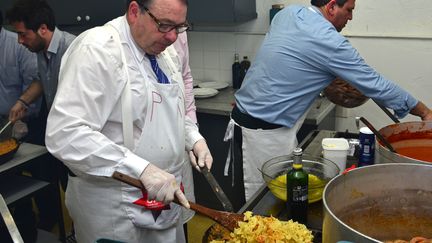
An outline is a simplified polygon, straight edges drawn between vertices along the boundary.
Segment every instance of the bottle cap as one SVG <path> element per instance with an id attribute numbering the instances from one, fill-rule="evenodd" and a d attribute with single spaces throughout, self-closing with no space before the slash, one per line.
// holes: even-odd
<path id="1" fill-rule="evenodd" d="M 296 147 L 293 151 L 293 155 L 298 156 L 298 155 L 302 155 L 302 148 L 297 147 L 297 149 Z"/>
<path id="2" fill-rule="evenodd" d="M 373 134 L 373 132 L 367 127 L 361 127 L 360 129 L 360 133 L 367 134 Z"/>
<path id="3" fill-rule="evenodd" d="M 273 3 L 272 8 L 280 9 L 284 8 L 284 4 L 274 4 Z"/>

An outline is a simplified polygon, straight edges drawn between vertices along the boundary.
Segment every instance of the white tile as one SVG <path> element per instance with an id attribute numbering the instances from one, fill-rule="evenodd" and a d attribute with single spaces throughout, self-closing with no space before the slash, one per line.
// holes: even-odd
<path id="1" fill-rule="evenodd" d="M 235 52 L 236 48 L 236 44 L 235 40 L 236 40 L 235 34 L 231 33 L 220 33 L 219 36 L 219 51 L 224 52 Z"/>
<path id="2" fill-rule="evenodd" d="M 232 86 L 232 71 L 230 70 L 221 70 L 219 73 L 219 77 L 221 82 L 225 82 L 229 83 L 230 86 Z"/>
<path id="3" fill-rule="evenodd" d="M 219 63 L 219 52 L 215 51 L 204 51 L 204 58 L 203 62 L 205 70 L 206 69 L 218 69 L 220 68 Z"/>
<path id="4" fill-rule="evenodd" d="M 240 54 L 244 52 L 252 52 L 256 53 L 259 49 L 264 39 L 262 35 L 237 35 L 236 42 L 236 44 L 237 50 Z"/>
<path id="5" fill-rule="evenodd" d="M 204 69 L 200 68 L 191 68 L 191 70 L 192 76 L 194 80 L 204 80 Z"/>
<path id="6" fill-rule="evenodd" d="M 234 52 L 220 52 L 220 69 L 223 70 L 227 70 L 231 71 L 232 69 L 232 65 L 234 62 Z"/>
<path id="7" fill-rule="evenodd" d="M 188 37 L 188 41 L 189 49 L 190 51 L 194 50 L 199 51 L 203 51 L 203 34 L 200 32 L 189 31 L 187 35 Z"/>
<path id="8" fill-rule="evenodd" d="M 219 81 L 220 79 L 219 74 L 219 70 L 217 69 L 205 69 L 204 74 L 204 81 Z"/>
<path id="9" fill-rule="evenodd" d="M 202 68 L 205 66 L 203 65 L 204 59 L 204 52 L 202 51 L 190 50 L 189 55 L 189 64 L 191 68 Z"/>
<path id="10" fill-rule="evenodd" d="M 218 35 L 220 35 L 216 32 L 204 32 L 203 35 L 203 47 L 205 51 L 219 51 L 219 40 Z"/>

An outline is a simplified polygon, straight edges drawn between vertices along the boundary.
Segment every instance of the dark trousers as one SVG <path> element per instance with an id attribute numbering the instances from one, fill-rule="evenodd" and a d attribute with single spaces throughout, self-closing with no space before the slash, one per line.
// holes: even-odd
<path id="1" fill-rule="evenodd" d="M 188 243 L 188 234 L 187 227 L 187 223 L 185 223 L 184 225 L 183 223 L 183 227 L 185 236 L 186 243 Z"/>
<path id="2" fill-rule="evenodd" d="M 51 155 L 48 153 L 36 159 L 27 169 L 35 179 L 43 180 L 54 183 L 60 183 L 63 190 L 66 190 L 68 176 L 66 168 L 62 162 Z M 35 201 L 40 213 L 39 216 L 39 223 L 38 227 L 49 231 L 54 225 L 58 217 L 59 207 L 58 201 L 54 199 L 52 195 L 56 195 L 54 186 L 48 190 L 36 194 Z M 30 133 L 25 138 L 25 142 L 33 143 L 38 145 L 45 146 L 45 136 L 48 113 L 49 112 L 44 98 L 41 105 L 41 109 L 37 118 L 30 119 L 26 122 Z"/>
<path id="3" fill-rule="evenodd" d="M 234 159 L 231 155 L 231 160 L 233 164 L 234 168 L 234 187 L 236 187 L 239 189 L 235 190 L 238 192 L 241 199 L 237 202 L 233 202 L 233 204 L 235 211 L 238 211 L 246 202 L 245 196 L 244 181 L 243 164 L 242 141 L 242 132 L 240 127 L 239 126 L 235 126 L 234 131 L 234 141 L 233 148 Z M 231 168 L 229 172 L 229 173 L 231 177 L 232 172 Z"/>

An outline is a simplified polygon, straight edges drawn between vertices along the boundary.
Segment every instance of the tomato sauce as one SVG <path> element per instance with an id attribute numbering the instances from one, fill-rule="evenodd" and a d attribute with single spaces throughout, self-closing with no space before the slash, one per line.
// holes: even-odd
<path id="1" fill-rule="evenodd" d="M 397 154 L 399 154 L 413 159 L 420 160 L 426 162 L 432 162 L 432 132 L 428 131 L 416 132 L 404 131 L 397 134 L 394 134 L 386 138 L 392 145 L 396 150 Z M 424 141 L 422 142 L 416 142 L 418 143 L 412 141 Z"/>
<path id="2" fill-rule="evenodd" d="M 402 147 L 397 149 L 397 153 L 404 156 L 418 160 L 424 161 L 427 162 L 432 162 L 432 147 L 422 147 L 418 146 L 416 147 Z"/>

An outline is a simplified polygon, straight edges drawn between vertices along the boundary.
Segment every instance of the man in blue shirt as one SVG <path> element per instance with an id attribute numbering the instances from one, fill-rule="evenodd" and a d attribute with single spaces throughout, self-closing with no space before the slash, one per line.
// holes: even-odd
<path id="1" fill-rule="evenodd" d="M 31 107 L 24 106 L 19 110 L 10 109 L 19 101 L 21 95 L 33 80 L 37 79 L 37 72 L 36 55 L 30 52 L 24 47 L 17 42 L 17 34 L 2 28 L 3 20 L 2 12 L 0 10 L 0 105 L 0 116 L 3 123 L 7 122 L 7 119 L 19 116 L 24 121 L 16 121 L 12 130 L 16 131 L 20 128 L 24 128 L 22 132 L 27 130 L 26 122 L 29 125 L 27 137 L 20 138 L 32 143 L 39 139 L 43 139 L 44 135 L 40 133 L 37 129 L 33 129 L 32 124 L 39 122 L 37 114 L 39 112 L 40 102 L 36 102 Z M 26 199 L 21 203 L 14 206 L 13 216 L 23 239 L 26 242 L 35 242 L 37 236 L 35 215 L 32 209 L 32 203 L 31 199 Z M 0 238 L 4 243 L 9 237 L 9 232 L 3 228 L 0 231 Z M 22 171 L 17 171 L 19 175 Z"/>
<path id="2" fill-rule="evenodd" d="M 410 113 L 419 117 L 423 120 L 432 120 L 432 111 L 422 103 L 391 81 L 385 78 L 368 65 L 346 38 L 339 33 L 351 19 L 355 5 L 355 0 L 311 0 L 312 6 L 308 7 L 300 6 L 290 6 L 279 12 L 275 17 L 254 62 L 246 75 L 244 83 L 235 96 L 237 105 L 233 108 L 231 124 L 236 124 L 237 143 L 237 149 L 241 151 L 243 156 L 243 163 L 244 183 L 247 199 L 263 184 L 262 178 L 257 168 L 261 168 L 262 163 L 273 157 L 291 153 L 293 149 L 297 145 L 296 134 L 302 123 L 309 108 L 322 90 L 332 82 L 336 77 L 340 77 L 369 97 L 393 110 L 398 117 L 403 117 Z"/>
<path id="3" fill-rule="evenodd" d="M 55 25 L 54 13 L 48 4 L 44 1 L 21 0 L 16 2 L 14 6 L 8 11 L 6 17 L 12 25 L 18 34 L 18 42 L 37 54 L 37 62 L 40 79 L 34 81 L 26 92 L 26 103 L 31 104 L 37 98 L 44 95 L 48 111 L 50 110 L 57 89 L 58 77 L 62 56 L 76 36 L 67 32 L 59 30 Z"/>
<path id="4" fill-rule="evenodd" d="M 34 80 L 21 98 L 24 102 L 17 102 L 14 108 L 19 109 L 26 103 L 31 104 L 38 98 L 43 96 L 43 102 L 41 110 L 45 118 L 45 122 L 40 128 L 45 132 L 47 116 L 52 104 L 57 90 L 58 78 L 62 56 L 76 36 L 60 30 L 56 26 L 54 12 L 45 0 L 38 1 L 30 0 L 20 0 L 14 2 L 12 8 L 7 11 L 6 18 L 18 34 L 18 42 L 37 55 L 37 63 L 39 80 Z M 41 178 L 52 181 L 58 178 L 64 190 L 67 183 L 67 171 L 65 166 L 51 155 L 47 155 L 45 166 L 39 166 L 34 168 L 32 172 Z M 57 202 L 49 199 L 49 197 L 37 195 L 36 198 L 43 217 L 40 222 L 39 227 L 50 230 L 55 223 L 56 215 Z"/>
<path id="5" fill-rule="evenodd" d="M 21 120 L 26 115 L 34 117 L 39 110 L 40 104 L 35 104 L 31 106 L 22 105 L 21 109 L 12 109 L 15 103 L 22 102 L 20 98 L 22 94 L 32 81 L 37 80 L 37 72 L 36 55 L 30 52 L 24 47 L 17 42 L 17 34 L 7 30 L 2 27 L 2 15 L 0 11 L 0 41 L 1 45 L 0 52 L 0 115 L 4 121 L 10 118 L 15 121 L 18 116 Z"/>

